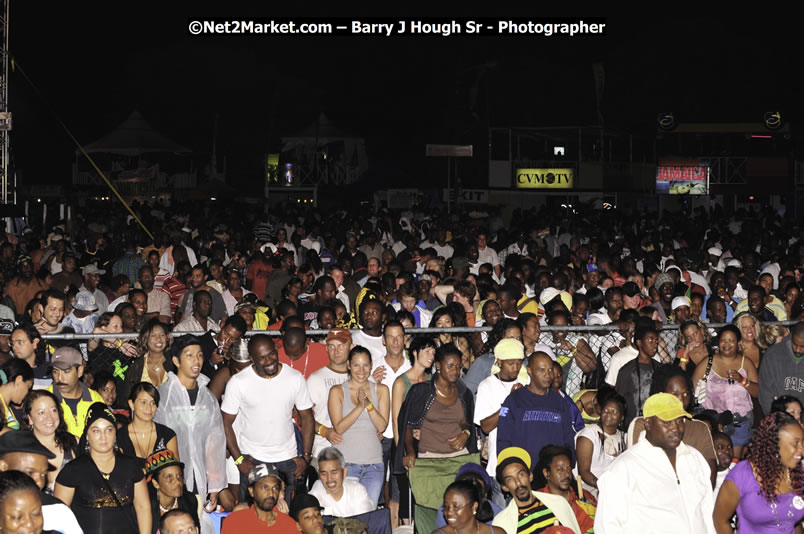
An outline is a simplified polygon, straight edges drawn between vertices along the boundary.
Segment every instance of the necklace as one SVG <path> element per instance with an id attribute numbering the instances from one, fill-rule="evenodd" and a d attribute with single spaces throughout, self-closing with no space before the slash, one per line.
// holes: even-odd
<path id="1" fill-rule="evenodd" d="M 111 471 L 110 473 L 106 473 L 102 471 L 99 470 L 100 473 L 105 480 L 109 480 L 110 479 Z"/>
<path id="2" fill-rule="evenodd" d="M 437 394 L 444 398 L 448 398 L 451 397 L 451 393 L 450 395 L 447 395 L 441 392 L 435 383 L 435 381 L 433 384 L 436 390 Z"/>
<path id="3" fill-rule="evenodd" d="M 777 501 L 775 500 L 769 504 L 772 511 L 776 527 L 781 531 L 786 532 L 790 531 L 793 523 L 794 514 L 792 509 L 793 503 L 792 499 L 788 507 L 788 511 L 786 515 L 787 516 L 785 525 L 783 526 L 777 514 Z"/>
<path id="4" fill-rule="evenodd" d="M 147 363 L 151 368 L 153 371 L 157 372 L 161 369 L 160 368 L 164 362 L 164 356 L 161 360 L 156 363 L 152 363 L 148 360 Z"/>
<path id="5" fill-rule="evenodd" d="M 149 452 L 147 449 L 142 448 L 138 435 L 139 434 L 136 430 L 132 425 L 131 427 L 134 432 L 134 436 L 136 443 L 137 448 L 144 453 L 142 457 L 147 457 Z M 152 422 L 150 429 L 147 441 L 146 442 L 146 446 L 150 444 L 151 438 L 154 429 L 154 425 Z M 145 438 L 145 433 L 141 433 L 143 438 Z"/>
<path id="6" fill-rule="evenodd" d="M 177 502 L 178 498 L 174 498 L 174 501 L 172 505 L 168 508 L 163 507 L 160 502 L 159 506 L 160 508 L 160 514 L 163 514 L 167 512 L 176 508 L 177 506 Z"/>
<path id="7" fill-rule="evenodd" d="M 305 358 L 304 369 L 302 373 L 302 374 L 305 378 L 307 375 L 307 370 L 309 359 L 309 346 L 308 344 L 308 348 L 305 354 Z M 295 361 L 291 359 L 290 361 L 290 365 L 292 369 L 295 369 L 294 365 Z M 299 360 L 301 359 L 300 357 Z"/>

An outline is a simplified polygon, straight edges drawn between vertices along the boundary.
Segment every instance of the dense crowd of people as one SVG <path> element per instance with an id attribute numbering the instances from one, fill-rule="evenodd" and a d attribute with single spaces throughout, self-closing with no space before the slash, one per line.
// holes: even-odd
<path id="1" fill-rule="evenodd" d="M 804 512 L 802 403 L 804 399 L 804 330 L 801 288 L 804 247 L 801 230 L 788 216 L 770 212 L 656 214 L 618 211 L 530 210 L 445 213 L 434 210 L 323 213 L 313 208 L 280 210 L 267 216 L 248 212 L 236 221 L 213 205 L 135 206 L 142 222 L 161 229 L 151 240 L 132 217 L 101 217 L 91 210 L 39 234 L 33 229 L 3 237 L 0 260 L 0 531 L 86 533 L 389 532 L 412 524 L 419 533 L 716 532 L 799 531 Z"/>

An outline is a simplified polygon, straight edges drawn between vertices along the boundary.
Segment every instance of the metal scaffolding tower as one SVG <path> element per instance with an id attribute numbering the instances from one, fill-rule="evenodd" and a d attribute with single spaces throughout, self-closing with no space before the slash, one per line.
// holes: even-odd
<path id="1" fill-rule="evenodd" d="M 8 107 L 9 46 L 9 8 L 10 0 L 0 0 L 0 104 L 0 204 L 16 203 L 16 191 L 13 187 L 13 197 L 10 197 L 9 170 L 9 132 L 12 126 L 11 113 Z"/>

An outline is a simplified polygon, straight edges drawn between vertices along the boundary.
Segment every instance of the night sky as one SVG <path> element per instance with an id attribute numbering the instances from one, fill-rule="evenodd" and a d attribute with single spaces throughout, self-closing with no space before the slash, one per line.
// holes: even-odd
<path id="1" fill-rule="evenodd" d="M 800 114 L 801 68 L 796 62 L 798 49 L 792 17 L 750 14 L 723 18 L 676 14 L 660 19 L 601 12 L 551 13 L 481 13 L 473 16 L 559 16 L 606 17 L 606 37 L 557 38 L 519 37 L 380 38 L 350 37 L 191 37 L 186 31 L 189 16 L 281 16 L 356 17 L 356 13 L 304 7 L 271 14 L 273 6 L 234 8 L 170 7 L 148 2 L 105 4 L 103 8 L 77 7 L 75 2 L 51 6 L 28 0 L 12 0 L 10 46 L 12 54 L 41 92 L 46 104 L 18 73 L 11 73 L 9 98 L 14 117 L 12 156 L 26 183 L 69 183 L 74 149 L 47 106 L 51 106 L 82 142 L 89 143 L 106 134 L 136 109 L 159 131 L 192 150 L 197 167 L 209 161 L 216 112 L 220 115 L 218 154 L 228 158 L 230 182 L 246 190 L 261 191 L 263 154 L 278 150 L 280 136 L 306 128 L 322 111 L 340 128 L 365 137 L 371 170 L 365 181 L 371 187 L 400 187 L 427 184 L 434 176 L 443 177 L 443 163 L 424 159 L 424 143 L 475 144 L 476 159 L 461 163 L 465 185 L 485 186 L 488 126 L 564 126 L 596 124 L 597 116 L 592 66 L 596 61 L 605 64 L 606 84 L 603 108 L 604 126 L 651 138 L 658 112 L 673 110 L 686 121 L 757 122 L 765 110 L 781 110 L 793 126 Z M 455 16 L 453 10 L 439 13 L 410 9 L 393 16 Z"/>

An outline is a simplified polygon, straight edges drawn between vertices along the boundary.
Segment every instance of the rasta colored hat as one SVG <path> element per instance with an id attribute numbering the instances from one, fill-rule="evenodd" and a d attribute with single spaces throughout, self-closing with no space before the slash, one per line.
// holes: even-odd
<path id="1" fill-rule="evenodd" d="M 681 400 L 669 393 L 658 393 L 649 397 L 645 402 L 643 408 L 643 415 L 645 419 L 655 416 L 664 421 L 671 421 L 683 417 L 692 418 L 691 414 L 685 411 Z"/>
<path id="2" fill-rule="evenodd" d="M 522 463 L 530 470 L 532 461 L 529 453 L 525 449 L 518 447 L 508 447 L 499 453 L 497 458 L 498 466 L 498 470 L 504 464 L 506 465 L 512 462 L 505 462 L 508 460 L 515 460 Z"/>
<path id="3" fill-rule="evenodd" d="M 514 463 L 520 464 L 526 468 L 530 472 L 532 463 L 530 455 L 525 449 L 518 447 L 508 447 L 499 453 L 497 458 L 496 477 L 497 481 L 502 484 L 503 475 L 505 468 Z"/>
<path id="4" fill-rule="evenodd" d="M 149 479 L 151 478 L 164 468 L 172 465 L 176 465 L 183 470 L 185 465 L 177 459 L 172 451 L 168 449 L 164 449 L 155 452 L 146 458 L 145 465 L 145 471 L 146 475 Z"/>

